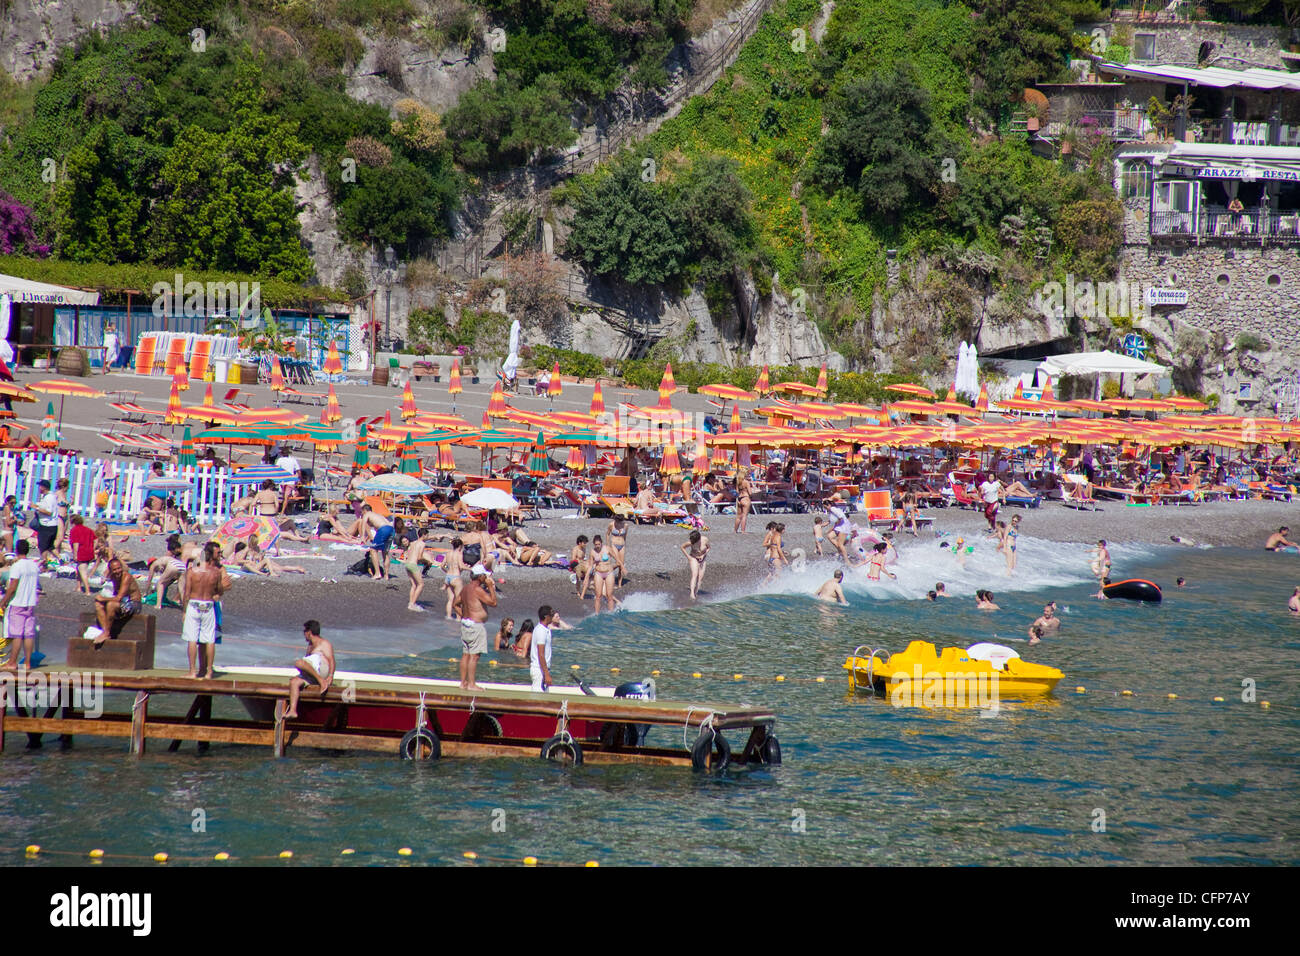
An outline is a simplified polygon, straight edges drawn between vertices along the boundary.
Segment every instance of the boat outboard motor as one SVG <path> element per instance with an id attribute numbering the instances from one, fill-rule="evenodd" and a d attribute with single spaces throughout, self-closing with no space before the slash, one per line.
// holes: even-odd
<path id="1" fill-rule="evenodd" d="M 652 701 L 656 699 L 656 685 L 653 678 L 648 677 L 638 681 L 632 681 L 621 684 L 616 687 L 614 693 L 614 698 L 621 698 Z M 636 747 L 643 744 L 650 728 L 650 724 L 634 724 L 627 727 L 634 733 L 635 738 L 632 742 Z"/>

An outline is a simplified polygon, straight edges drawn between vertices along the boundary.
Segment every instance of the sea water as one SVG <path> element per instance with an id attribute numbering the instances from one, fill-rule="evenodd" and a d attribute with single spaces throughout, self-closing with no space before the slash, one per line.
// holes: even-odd
<path id="1" fill-rule="evenodd" d="M 613 683 L 659 672 L 659 696 L 676 700 L 756 705 L 774 710 L 785 763 L 709 776 L 681 768 L 548 765 L 535 758 L 403 762 L 386 757 L 305 750 L 276 761 L 263 749 L 216 746 L 200 756 L 189 743 L 173 755 L 157 744 L 140 760 L 127 756 L 123 742 L 78 738 L 73 749 L 24 752 L 14 735 L 0 764 L 0 841 L 7 863 L 21 863 L 24 845 L 149 856 L 164 849 L 177 864 L 225 851 L 245 862 L 271 861 L 288 848 L 300 862 L 347 865 L 398 860 L 396 848 L 411 847 L 410 862 L 461 863 L 467 851 L 484 860 L 672 864 L 1295 864 L 1300 861 L 1295 793 L 1300 755 L 1300 624 L 1284 606 L 1300 575 L 1300 558 L 1229 549 L 1112 547 L 1115 579 L 1146 577 L 1165 587 L 1160 606 L 1095 599 L 1087 547 L 1022 538 L 1016 575 L 982 535 L 963 567 L 932 535 L 906 542 L 894 580 L 868 582 L 856 571 L 846 575 L 847 608 L 810 597 L 835 566 L 815 558 L 803 574 L 722 586 L 708 578 L 698 605 L 674 610 L 666 593 L 632 595 L 624 612 L 591 617 L 556 635 L 555 671 L 563 675 L 576 663 L 593 683 Z M 848 685 L 843 660 L 860 644 L 899 652 L 914 638 L 949 647 L 994 640 L 1066 673 L 1053 696 L 1030 703 L 1005 702 L 996 710 L 900 708 Z M 341 644 L 373 647 L 374 657 L 347 659 L 348 669 L 454 676 L 453 644 L 430 651 L 416 639 L 340 634 Z M 259 646 L 230 639 L 221 652 L 226 663 L 283 663 L 299 634 L 258 631 Z M 1036 647 L 1026 645 L 1028 627 L 1049 598 L 1057 601 L 1063 628 Z M 651 732 L 660 745 L 689 745 L 695 733 L 676 727 Z M 972 594 L 991 589 L 1001 611 L 976 611 Z M 489 679 L 524 679 L 506 663 L 479 673 Z M 932 603 L 923 596 L 939 580 L 955 597 Z"/>

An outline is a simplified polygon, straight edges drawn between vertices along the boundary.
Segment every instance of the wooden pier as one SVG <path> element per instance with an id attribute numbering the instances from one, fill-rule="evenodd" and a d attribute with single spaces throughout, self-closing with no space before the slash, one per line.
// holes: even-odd
<path id="1" fill-rule="evenodd" d="M 40 746 L 40 736 L 57 734 L 65 748 L 78 736 L 126 738 L 130 754 L 143 754 L 150 741 L 168 741 L 169 752 L 195 741 L 202 750 L 215 743 L 265 747 L 278 757 L 293 749 L 311 748 L 396 754 L 406 758 L 534 756 L 570 763 L 635 763 L 686 766 L 718 771 L 731 764 L 773 764 L 781 761 L 772 711 L 700 701 L 683 702 L 615 697 L 611 688 L 600 688 L 593 697 L 574 687 L 538 693 L 516 685 L 487 684 L 481 691 L 464 691 L 453 681 L 341 672 L 324 698 L 310 686 L 299 701 L 299 719 L 285 720 L 291 668 L 232 668 L 213 679 L 191 678 L 182 670 L 57 670 L 57 665 L 48 672 L 34 671 L 27 679 L 49 680 L 51 674 L 108 692 L 134 693 L 131 711 L 91 716 L 51 693 L 38 709 L 23 705 L 21 682 L 16 686 L 20 699 L 0 702 L 0 749 L 7 734 L 27 733 L 30 746 Z M 236 699 L 249 716 L 245 719 L 212 716 L 216 698 Z M 150 705 L 174 698 L 192 698 L 186 716 L 165 716 Z M 734 759 L 727 733 L 744 744 Z M 0 692 L 10 697 L 16 689 L 11 681 Z"/>

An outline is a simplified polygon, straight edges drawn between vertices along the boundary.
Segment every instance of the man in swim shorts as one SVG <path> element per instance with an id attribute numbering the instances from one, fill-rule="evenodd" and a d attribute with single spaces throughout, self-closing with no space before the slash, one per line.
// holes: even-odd
<path id="1" fill-rule="evenodd" d="M 1286 526 L 1282 526 L 1274 533 L 1270 535 L 1265 544 L 1265 550 L 1274 551 L 1284 548 L 1296 548 L 1300 546 L 1288 539 L 1290 529 Z"/>
<path id="2" fill-rule="evenodd" d="M 198 677 L 201 670 L 206 679 L 213 679 L 217 622 L 216 602 L 223 592 L 228 579 L 214 559 L 220 547 L 213 541 L 205 545 L 202 563 L 192 563 L 186 570 L 182 585 L 182 591 L 186 604 L 182 635 L 186 644 L 191 678 Z M 206 655 L 202 648 L 207 645 Z"/>
<path id="3" fill-rule="evenodd" d="M 843 605 L 848 605 L 841 587 L 844 574 L 842 570 L 837 569 L 832 578 L 825 582 L 816 593 L 817 599 L 825 601 L 833 601 Z"/>
<path id="4" fill-rule="evenodd" d="M 396 532 L 395 526 L 385 518 L 379 515 L 367 504 L 362 506 L 361 522 L 373 528 L 373 538 L 367 552 L 372 569 L 371 577 L 377 580 L 386 580 L 388 575 L 389 550 Z"/>
<path id="5" fill-rule="evenodd" d="M 461 620 L 461 635 L 463 650 L 460 666 L 460 685 L 463 689 L 474 690 L 482 689 L 475 683 L 478 657 L 487 651 L 487 637 L 485 625 L 488 616 L 487 607 L 496 607 L 498 602 L 493 580 L 482 565 L 475 565 L 471 572 L 471 581 L 463 587 L 456 601 L 456 608 Z"/>
<path id="6" fill-rule="evenodd" d="M 112 630 L 115 626 L 118 630 L 137 613 L 141 606 L 142 600 L 139 584 L 120 559 L 115 556 L 108 562 L 108 577 L 113 589 L 110 595 L 100 594 L 95 596 L 95 609 L 99 633 L 92 638 L 96 646 L 100 646 L 112 636 Z"/>
<path id="7" fill-rule="evenodd" d="M 284 715 L 285 720 L 298 718 L 297 707 L 301 691 L 310 684 L 319 686 L 319 696 L 323 698 L 332 683 L 335 665 L 333 645 L 321 637 L 319 621 L 313 619 L 304 623 L 303 635 L 310 652 L 304 657 L 295 661 L 294 666 L 298 668 L 299 674 L 290 679 L 289 688 L 290 694 L 288 708 Z"/>
<path id="8" fill-rule="evenodd" d="M 1039 637 L 1049 633 L 1054 633 L 1060 630 L 1060 619 L 1056 617 L 1054 606 L 1050 604 L 1044 606 L 1041 616 L 1032 623 L 1029 629 L 1029 636 L 1033 639 L 1035 630 L 1040 631 Z M 1038 643 L 1031 639 L 1030 643 Z"/>

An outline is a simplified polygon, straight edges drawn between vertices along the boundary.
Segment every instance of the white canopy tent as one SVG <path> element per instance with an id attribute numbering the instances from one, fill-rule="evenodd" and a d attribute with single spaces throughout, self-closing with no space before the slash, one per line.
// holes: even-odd
<path id="1" fill-rule="evenodd" d="M 1103 373 L 1116 374 L 1162 374 L 1169 371 L 1168 367 L 1108 351 L 1072 353 L 1046 357 L 1037 368 L 1051 375 L 1082 375 Z"/>
<path id="2" fill-rule="evenodd" d="M 59 286 L 8 275 L 0 274 L 0 295 L 8 294 L 15 303 L 29 303 L 63 305 L 80 305 L 91 306 L 98 305 L 100 297 L 98 291 L 86 291 Z"/>

